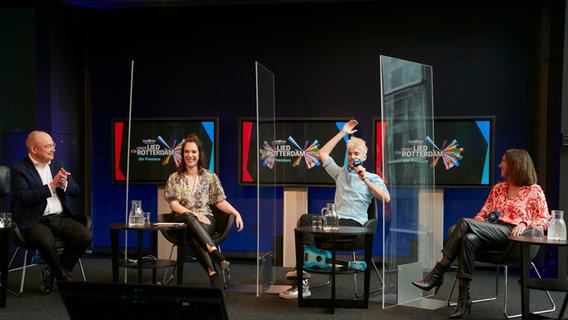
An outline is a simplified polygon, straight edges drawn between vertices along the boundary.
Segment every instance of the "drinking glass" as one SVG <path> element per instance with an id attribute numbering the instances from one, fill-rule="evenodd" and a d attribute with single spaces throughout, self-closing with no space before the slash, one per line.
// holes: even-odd
<path id="1" fill-rule="evenodd" d="M 544 226 L 541 224 L 535 223 L 537 224 L 533 224 L 531 236 L 534 238 L 543 238 L 544 236 Z"/>
<path id="2" fill-rule="evenodd" d="M 323 227 L 323 221 L 321 216 L 314 215 L 312 218 L 312 229 L 315 230 L 321 230 Z"/>
<path id="3" fill-rule="evenodd" d="M 4 212 L 0 213 L 0 221 L 2 226 L 8 228 L 6 227 L 10 227 L 12 222 L 11 223 L 12 217 L 12 213 L 8 212 Z"/>

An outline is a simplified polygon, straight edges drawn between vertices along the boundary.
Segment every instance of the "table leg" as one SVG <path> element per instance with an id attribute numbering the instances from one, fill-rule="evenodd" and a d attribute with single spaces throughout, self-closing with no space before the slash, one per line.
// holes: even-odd
<path id="1" fill-rule="evenodd" d="M 157 230 L 152 230 L 151 233 L 151 255 L 156 258 L 157 258 L 157 238 L 158 238 L 157 234 Z M 157 280 L 157 268 L 152 268 L 152 283 L 155 284 L 157 283 L 156 278 Z"/>
<path id="2" fill-rule="evenodd" d="M 332 260 L 331 279 L 332 283 L 330 284 L 332 285 L 331 292 L 331 313 L 333 314 L 335 313 L 336 301 L 336 249 L 336 237 L 332 235 Z"/>
<path id="3" fill-rule="evenodd" d="M 112 270 L 112 274 L 113 282 L 118 282 L 118 273 L 119 275 L 118 266 L 118 246 L 119 234 L 117 229 L 110 229 L 111 247 L 111 252 Z"/>
<path id="4" fill-rule="evenodd" d="M 0 273 L 1 273 L 0 286 L 0 308 L 4 308 L 6 305 L 7 294 L 8 272 L 8 255 L 10 239 L 9 236 L 12 228 L 3 228 L 0 232 L 0 255 L 1 259 L 0 264 L 1 268 Z"/>
<path id="5" fill-rule="evenodd" d="M 138 282 L 142 284 L 142 278 L 143 270 L 142 266 L 143 260 L 143 230 L 138 230 L 137 233 L 138 246 L 137 247 L 137 256 Z"/>
<path id="6" fill-rule="evenodd" d="M 298 287 L 298 300 L 299 306 L 303 306 L 303 248 L 303 236 L 299 233 L 295 231 L 295 242 L 296 264 L 297 283 Z"/>
<path id="7" fill-rule="evenodd" d="M 557 249 L 558 262 L 557 265 L 557 279 L 566 279 L 567 274 L 568 252 L 568 248 L 562 246 L 558 246 Z M 560 311 L 557 319 L 562 319 L 567 307 L 568 303 L 568 292 L 567 292 Z"/>
<path id="8" fill-rule="evenodd" d="M 185 230 L 185 228 L 183 233 L 179 232 L 178 231 L 179 236 L 178 237 L 177 256 L 177 282 L 178 286 L 183 284 L 184 270 L 184 266 L 186 259 L 186 255 L 187 249 L 185 245 L 186 240 L 185 239 L 186 237 Z"/>
<path id="9" fill-rule="evenodd" d="M 372 258 L 373 236 L 372 234 L 367 234 L 365 237 L 365 259 L 367 267 L 364 272 L 364 296 L 365 308 L 368 308 L 368 304 L 370 293 L 370 281 L 371 269 L 373 265 Z"/>
<path id="10" fill-rule="evenodd" d="M 530 259 L 530 244 L 521 243 L 521 295 L 522 317 L 524 319 L 529 319 L 530 295 L 529 289 L 527 286 L 527 282 L 530 278 L 530 266 L 529 268 L 530 263 L 529 259 Z"/>

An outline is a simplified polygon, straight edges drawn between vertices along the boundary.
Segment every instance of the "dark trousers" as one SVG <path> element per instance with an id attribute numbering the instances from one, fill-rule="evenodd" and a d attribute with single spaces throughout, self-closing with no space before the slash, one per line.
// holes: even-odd
<path id="1" fill-rule="evenodd" d="M 217 247 L 211 237 L 214 233 L 216 229 L 216 222 L 213 216 L 209 215 L 204 216 L 210 220 L 210 224 L 201 223 L 195 215 L 191 214 L 187 214 L 185 215 L 176 215 L 176 220 L 180 220 L 186 223 L 187 227 L 187 240 L 201 265 L 206 272 L 209 270 L 216 270 L 215 266 L 209 253 L 206 248 L 206 244 L 212 247 Z"/>
<path id="2" fill-rule="evenodd" d="M 92 234 L 84 224 L 65 214 L 56 214 L 41 217 L 38 223 L 24 232 L 25 237 L 30 246 L 39 250 L 41 256 L 52 271 L 56 278 L 62 278 L 65 270 L 65 272 L 71 272 L 81 256 L 85 253 L 92 241 Z M 65 246 L 60 254 L 56 246 L 55 237 L 65 240 Z"/>
<path id="3" fill-rule="evenodd" d="M 505 249 L 509 243 L 509 237 L 514 226 L 509 224 L 493 223 L 467 218 L 462 218 L 453 226 L 448 230 L 448 238 L 443 248 L 442 253 L 452 261 L 459 257 L 457 278 L 462 279 L 471 280 L 473 272 L 476 255 L 480 249 L 491 248 L 497 250 Z"/>

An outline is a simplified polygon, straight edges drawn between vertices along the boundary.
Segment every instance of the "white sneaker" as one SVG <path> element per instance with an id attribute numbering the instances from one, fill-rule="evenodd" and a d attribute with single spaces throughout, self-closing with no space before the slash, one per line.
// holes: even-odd
<path id="1" fill-rule="evenodd" d="M 297 299 L 298 297 L 298 285 L 294 285 L 293 287 L 279 294 L 279 297 L 285 299 Z M 307 279 L 305 279 L 302 286 L 303 292 L 303 299 L 304 297 L 308 297 L 312 294 L 311 293 L 309 289 L 309 284 Z"/>
<path id="2" fill-rule="evenodd" d="M 289 280 L 297 280 L 297 270 L 295 269 L 286 273 L 286 279 Z M 310 279 L 312 275 L 304 270 L 303 269 L 303 274 L 302 278 L 305 279 Z"/>

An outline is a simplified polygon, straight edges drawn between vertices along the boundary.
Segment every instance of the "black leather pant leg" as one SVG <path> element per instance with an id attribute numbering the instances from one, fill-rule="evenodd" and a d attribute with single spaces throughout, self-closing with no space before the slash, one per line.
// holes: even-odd
<path id="1" fill-rule="evenodd" d="M 453 226 L 448 235 L 448 239 L 444 247 L 443 252 L 452 262 L 458 255 L 460 259 L 458 267 L 457 277 L 461 279 L 471 279 L 473 274 L 474 264 L 477 252 L 482 248 L 493 248 L 497 249 L 506 247 L 509 241 L 508 238 L 514 226 L 475 220 L 470 218 L 462 218 Z"/>
<path id="2" fill-rule="evenodd" d="M 209 270 L 215 270 L 215 268 L 210 255 L 206 248 L 206 244 L 212 247 L 216 246 L 211 237 L 215 230 L 215 221 L 212 216 L 207 216 L 211 222 L 210 224 L 202 224 L 194 214 L 188 214 L 185 218 L 185 222 L 187 225 L 187 232 L 188 236 L 187 239 L 195 254 L 198 260 L 206 272 Z"/>
<path id="3" fill-rule="evenodd" d="M 472 233 L 465 233 L 461 239 L 461 244 L 460 249 L 458 254 L 459 256 L 458 269 L 456 277 L 460 279 L 466 279 L 471 280 L 473 272 L 475 261 L 476 254 L 481 246 L 481 242 L 480 238 L 476 235 Z"/>
<path id="4" fill-rule="evenodd" d="M 204 271 L 208 273 L 210 269 L 211 270 L 216 270 L 214 264 L 210 255 L 204 247 L 200 244 L 198 240 L 194 238 L 189 238 L 191 239 L 188 239 L 189 244 L 193 250 L 194 253 L 201 266 L 203 267 Z"/>

